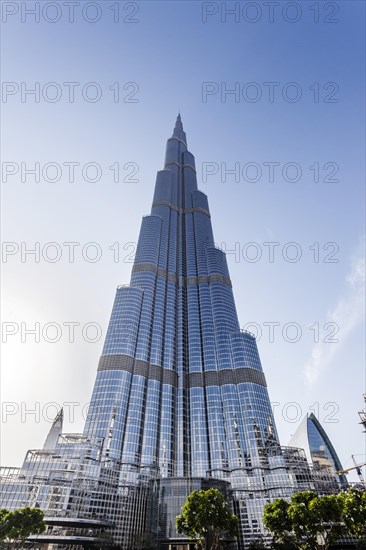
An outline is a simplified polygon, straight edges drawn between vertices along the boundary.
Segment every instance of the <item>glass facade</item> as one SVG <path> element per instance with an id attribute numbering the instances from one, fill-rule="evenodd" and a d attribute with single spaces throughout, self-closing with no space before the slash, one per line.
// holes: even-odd
<path id="1" fill-rule="evenodd" d="M 179 116 L 172 137 L 168 140 L 164 169 L 157 174 L 151 214 L 143 218 L 130 285 L 118 288 L 105 343 L 99 365 L 97 378 L 84 433 L 88 437 L 103 437 L 107 443 L 103 452 L 131 466 L 157 466 L 162 477 L 183 476 L 206 477 L 209 471 L 260 464 L 263 450 L 270 440 L 279 443 L 255 339 L 250 333 L 240 331 L 225 253 L 215 247 L 207 197 L 197 187 L 194 156 L 187 150 L 185 133 Z"/>
<path id="2" fill-rule="evenodd" d="M 2 477 L 3 506 L 9 505 L 9 493 L 24 494 L 25 479 L 32 485 L 36 501 L 53 517 L 70 517 L 110 522 L 111 537 L 122 548 L 138 548 L 152 543 L 157 548 L 172 548 L 183 540 L 175 531 L 175 518 L 192 488 L 218 486 L 227 496 L 241 520 L 239 548 L 246 548 L 252 539 L 263 533 L 262 514 L 265 503 L 278 496 L 289 496 L 299 488 L 314 487 L 314 480 L 304 454 L 297 449 L 284 449 L 280 446 L 255 338 L 251 333 L 240 330 L 225 253 L 215 246 L 207 196 L 198 190 L 194 157 L 189 151 L 180 116 L 167 143 L 164 169 L 157 174 L 151 214 L 143 218 L 130 284 L 118 287 L 83 434 L 63 440 L 60 434 L 53 450 L 49 448 L 60 426 L 56 425 L 45 450 L 35 452 L 18 473 Z M 48 538 L 52 538 L 53 521 Z M 60 544 L 55 534 L 54 544 Z"/>
<path id="3" fill-rule="evenodd" d="M 294 434 L 291 439 L 290 444 L 304 449 L 308 460 L 316 468 L 327 469 L 333 474 L 339 471 L 343 470 L 341 463 L 335 450 L 328 436 L 318 420 L 313 413 L 305 417 Z M 336 475 L 341 484 L 347 484 L 346 479 L 344 475 Z"/>

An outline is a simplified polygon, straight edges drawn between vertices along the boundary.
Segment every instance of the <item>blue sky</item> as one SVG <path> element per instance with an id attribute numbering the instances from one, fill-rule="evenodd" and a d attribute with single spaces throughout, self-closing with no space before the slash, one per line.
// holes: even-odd
<path id="1" fill-rule="evenodd" d="M 105 332 L 117 284 L 129 282 L 131 266 L 129 255 L 137 239 L 142 215 L 150 211 L 156 171 L 162 168 L 165 144 L 180 108 L 190 150 L 196 157 L 199 187 L 208 194 L 217 245 L 229 250 L 228 259 L 241 326 L 262 331 L 258 344 L 282 442 L 286 444 L 305 412 L 316 412 L 345 465 L 349 465 L 352 452 L 362 462 L 366 442 L 356 421 L 365 389 L 364 292 L 364 41 L 364 2 L 275 2 L 272 23 L 267 2 L 239 2 L 240 14 L 226 16 L 220 2 L 119 2 L 120 20 L 114 23 L 113 1 L 79 2 L 72 24 L 64 1 L 45 12 L 41 1 L 39 23 L 27 12 L 36 2 L 17 2 L 18 12 L 11 15 L 15 2 L 3 2 L 2 48 L 3 114 L 3 176 L 2 238 L 11 254 L 3 255 L 2 322 L 19 330 L 2 345 L 2 398 L 5 405 L 2 427 L 2 464 L 21 464 L 26 449 L 41 446 L 57 405 L 72 401 L 76 418 L 66 414 L 66 431 L 82 430 L 82 407 L 89 401 L 103 338 L 93 343 L 83 338 L 82 327 L 95 322 Z M 41 332 L 49 322 L 62 327 L 60 341 L 52 343 L 41 335 L 39 343 L 23 331 L 37 323 Z M 21 250 L 34 248 L 40 243 L 39 263 L 30 255 L 21 256 Z M 62 167 L 59 181 L 52 182 L 54 166 L 44 173 L 49 162 Z M 23 171 L 39 162 L 40 181 Z M 120 164 L 121 180 L 115 183 L 110 165 Z M 67 242 L 75 242 L 75 262 L 69 262 Z M 39 86 L 39 103 L 23 91 Z M 75 162 L 75 182 L 71 181 L 66 163 Z M 71 343 L 66 323 L 78 323 Z M 74 102 L 69 101 L 67 82 L 74 82 Z M 275 323 L 274 341 L 270 341 L 268 323 Z M 95 164 L 102 173 L 97 182 L 86 181 L 94 178 Z M 102 255 L 98 262 L 88 261 L 94 250 Z M 54 251 L 61 252 L 60 261 L 49 261 Z M 122 181 L 134 170 L 136 182 Z M 237 179 L 223 170 L 240 170 Z M 94 92 L 102 93 L 100 101 L 92 102 Z M 334 329 L 336 342 L 326 342 Z M 269 166 L 273 166 L 274 182 L 269 179 Z M 226 9 L 232 9 L 236 2 L 225 2 Z M 117 86 L 119 82 L 120 100 L 115 103 Z M 295 253 L 302 256 L 297 262 L 291 261 Z M 273 261 L 268 257 L 271 245 L 274 251 Z M 52 102 L 55 93 L 61 94 L 59 101 Z M 113 259 L 118 246 L 119 262 Z"/>

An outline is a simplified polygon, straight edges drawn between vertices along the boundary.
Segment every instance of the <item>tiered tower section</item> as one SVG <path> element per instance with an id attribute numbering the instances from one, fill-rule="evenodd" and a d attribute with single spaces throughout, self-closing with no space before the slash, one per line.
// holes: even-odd
<path id="1" fill-rule="evenodd" d="M 240 331 L 225 252 L 215 247 L 207 196 L 198 189 L 194 157 L 188 150 L 180 115 L 178 116 L 172 137 L 167 141 L 164 169 L 157 174 L 151 214 L 143 218 L 130 285 L 118 287 L 85 428 L 84 435 L 105 438 L 104 452 L 106 457 L 121 461 L 122 476 L 137 476 L 141 466 L 157 466 L 162 477 L 201 476 L 234 468 L 260 466 L 263 461 L 266 447 L 278 443 L 276 431 L 264 377 L 254 337 L 247 332 Z"/>

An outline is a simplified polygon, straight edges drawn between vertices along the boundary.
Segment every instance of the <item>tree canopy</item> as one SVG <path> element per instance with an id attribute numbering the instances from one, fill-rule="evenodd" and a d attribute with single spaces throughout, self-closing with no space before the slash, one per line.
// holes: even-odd
<path id="1" fill-rule="evenodd" d="M 366 535 L 366 492 L 355 489 L 349 489 L 348 491 L 337 494 L 319 496 L 314 491 L 303 491 L 295 494 L 289 502 L 280 498 L 266 505 L 263 518 L 265 526 L 273 535 L 275 541 L 290 544 L 299 549 L 308 548 L 316 549 L 321 548 L 326 550 L 341 537 L 347 534 L 361 538 Z"/>
<path id="2" fill-rule="evenodd" d="M 11 512 L 5 509 L 0 509 L 0 541 L 16 541 L 23 544 L 28 537 L 32 535 L 41 534 L 45 529 L 44 514 L 40 509 L 34 508 L 26 507 Z"/>
<path id="3" fill-rule="evenodd" d="M 208 490 L 203 490 L 193 491 L 188 497 L 182 508 L 182 512 L 176 519 L 176 523 L 177 531 L 186 535 L 200 547 L 214 550 L 218 548 L 221 539 L 225 533 L 234 538 L 237 536 L 237 532 L 238 518 L 230 512 L 228 505 L 223 495 L 218 489 L 213 488 Z"/>
<path id="4" fill-rule="evenodd" d="M 366 537 L 366 491 L 362 491 L 352 488 L 347 491 L 339 494 L 339 498 L 343 507 L 343 520 L 349 533 L 359 538 Z"/>

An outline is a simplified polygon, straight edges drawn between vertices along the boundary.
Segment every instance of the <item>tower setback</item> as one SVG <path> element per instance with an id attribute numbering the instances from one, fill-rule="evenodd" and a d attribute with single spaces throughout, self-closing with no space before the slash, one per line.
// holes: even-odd
<path id="1" fill-rule="evenodd" d="M 143 218 L 130 285 L 118 288 L 106 337 L 84 433 L 88 437 L 103 437 L 107 442 L 104 451 L 106 456 L 122 461 L 128 474 L 143 466 L 157 465 L 162 477 L 183 476 L 206 476 L 207 472 L 260 464 L 265 446 L 279 442 L 255 338 L 249 333 L 240 330 L 225 253 L 215 246 L 207 196 L 198 190 L 194 157 L 188 150 L 180 116 L 178 116 L 172 137 L 167 142 L 164 169 L 157 174 L 151 214 Z"/>

